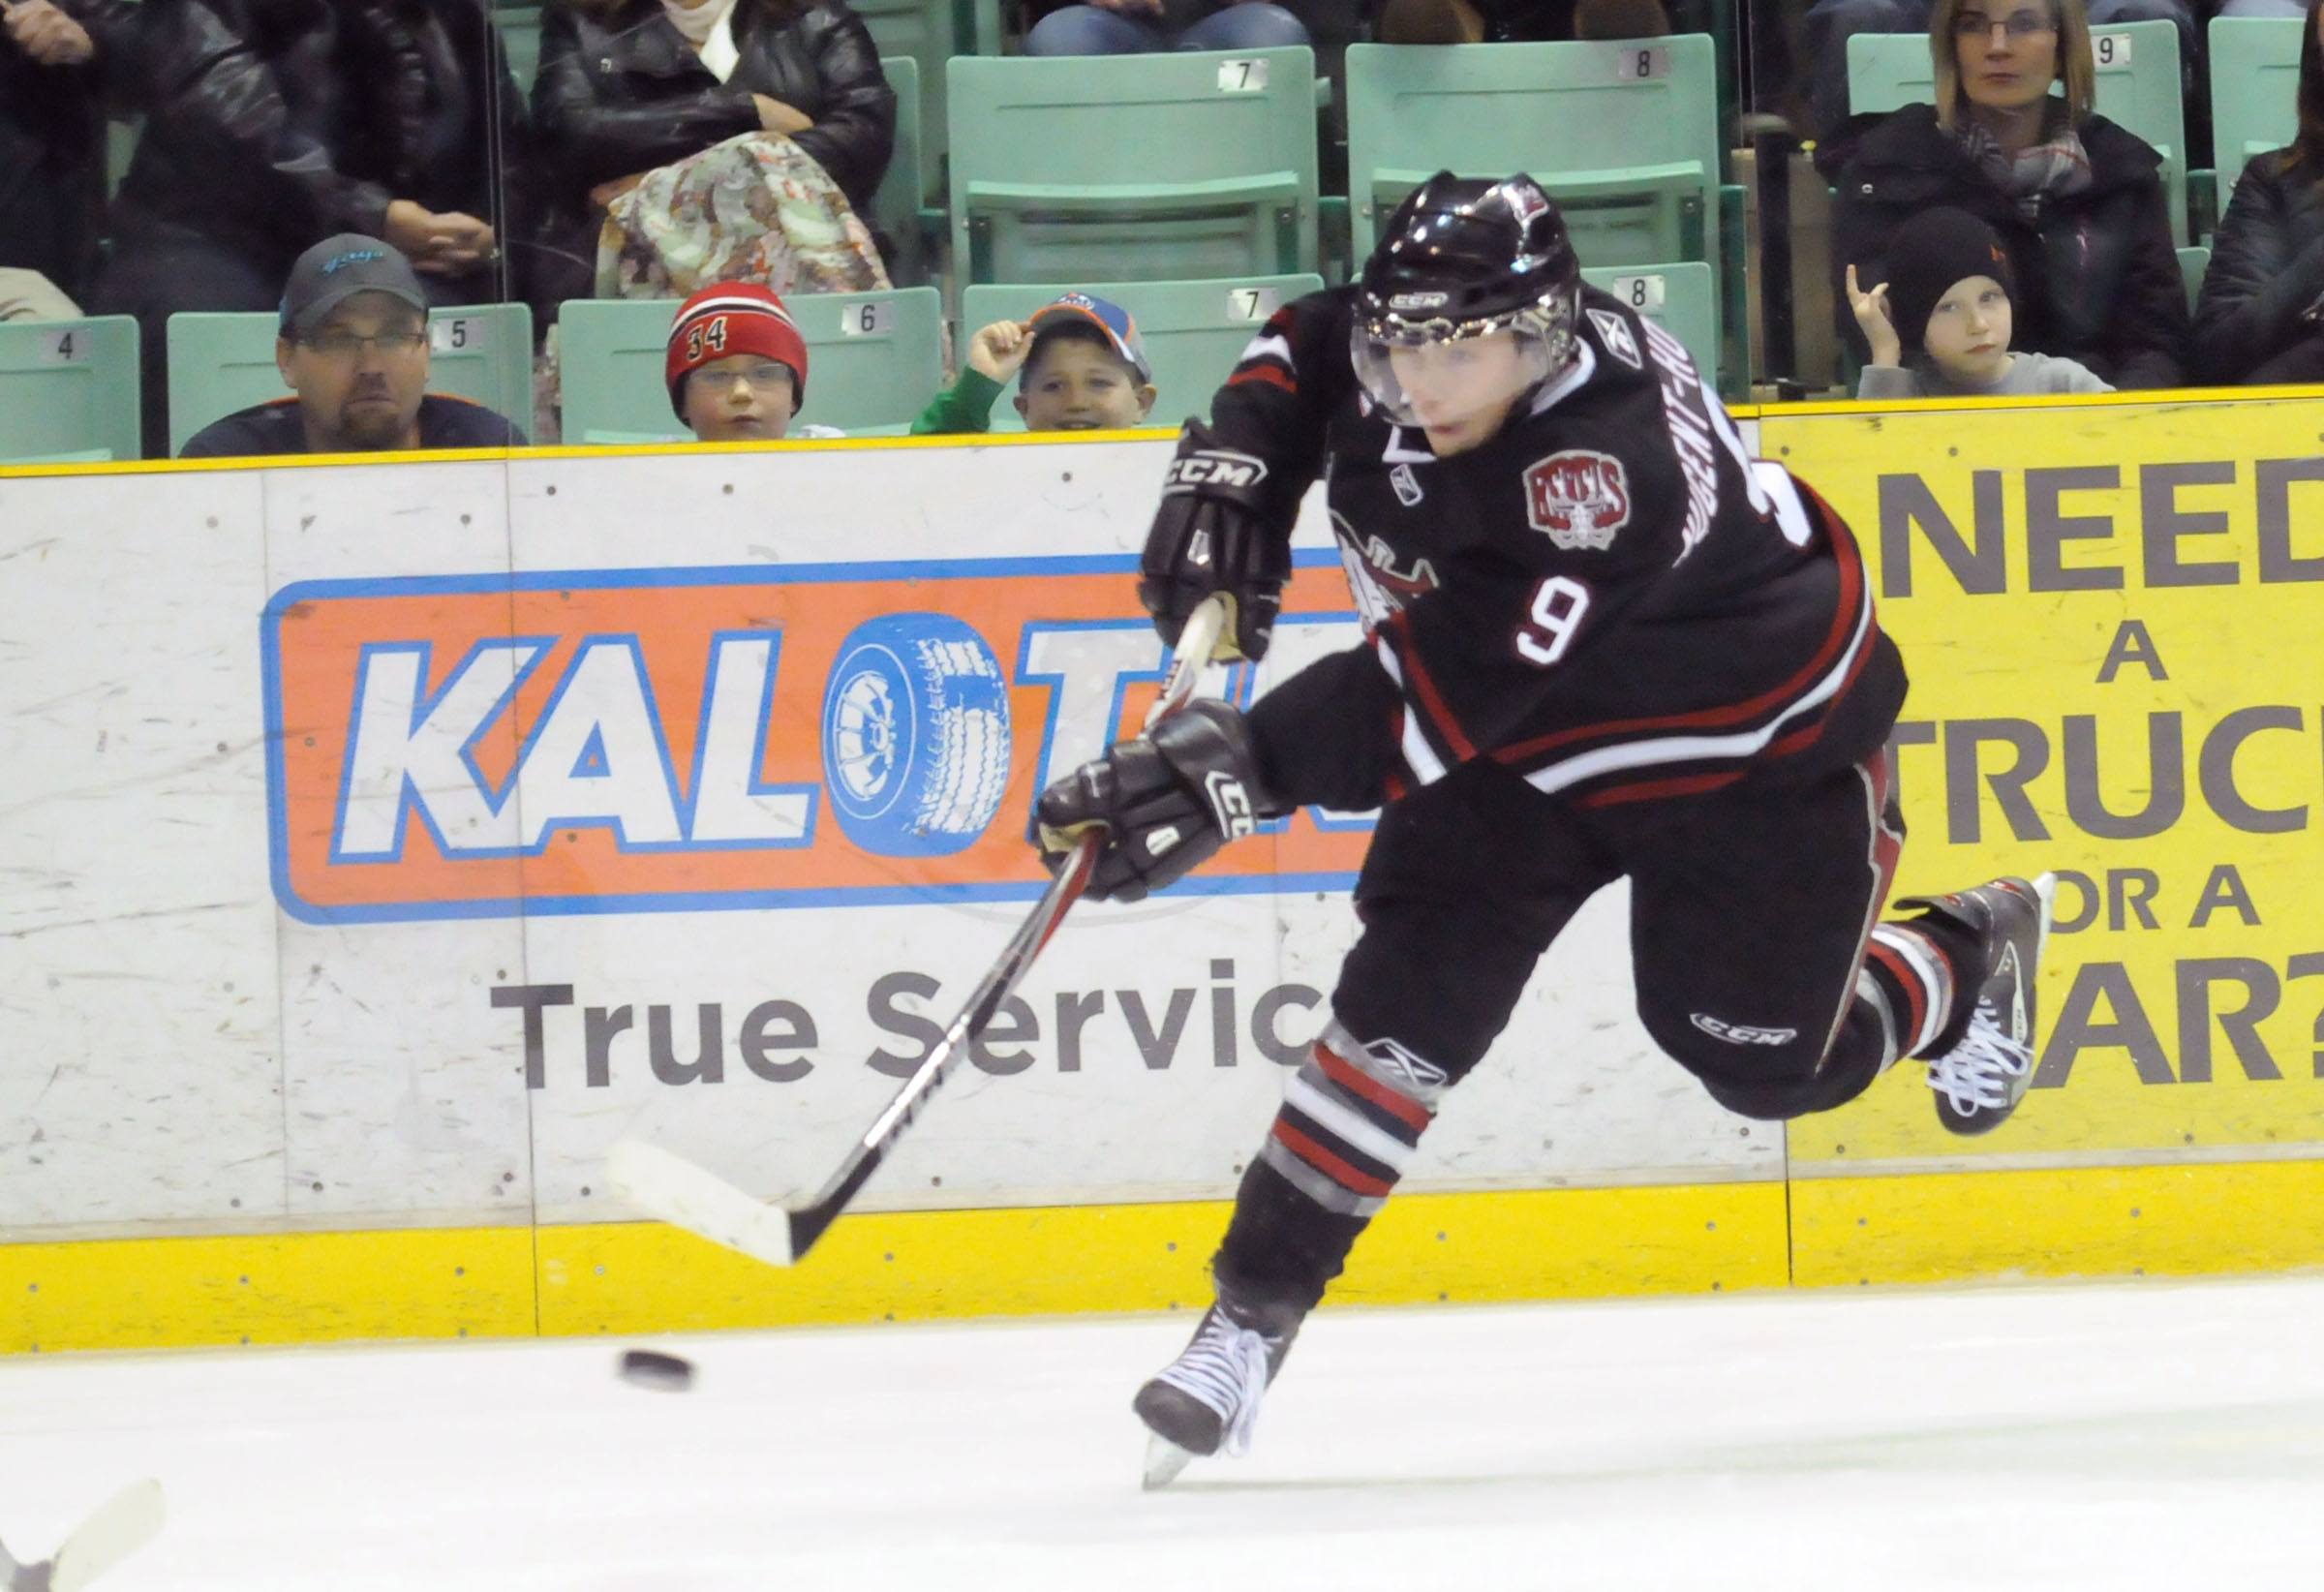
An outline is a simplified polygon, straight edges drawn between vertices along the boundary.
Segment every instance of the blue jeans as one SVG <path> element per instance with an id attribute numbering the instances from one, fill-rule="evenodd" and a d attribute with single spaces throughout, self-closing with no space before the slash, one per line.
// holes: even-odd
<path id="1" fill-rule="evenodd" d="M 1802 52 L 1813 64 L 1810 93 L 1811 108 L 1817 137 L 1826 137 L 1848 116 L 1847 40 L 1857 33 L 1928 33 L 1932 0 L 1815 0 L 1803 17 Z M 2091 0 L 2087 13 L 2093 25 L 2168 19 L 2179 26 L 2182 67 L 2191 79 L 2200 77 L 2199 38 L 2192 0 Z M 2231 5 L 2256 6 L 2264 0 L 2230 0 Z M 2293 0 L 2276 0 L 2288 7 Z"/>
<path id="2" fill-rule="evenodd" d="M 1310 45 L 1309 33 L 1290 12 L 1266 0 L 1249 0 L 1229 5 L 1173 36 L 1158 20 L 1130 16 L 1086 4 L 1070 6 L 1044 16 L 1026 35 L 1025 54 L 1036 56 L 1093 55 L 1189 50 L 1251 49 Z"/>

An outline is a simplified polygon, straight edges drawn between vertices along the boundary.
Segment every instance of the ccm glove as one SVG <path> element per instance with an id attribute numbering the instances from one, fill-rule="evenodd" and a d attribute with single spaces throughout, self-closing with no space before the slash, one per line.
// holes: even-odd
<path id="1" fill-rule="evenodd" d="M 1270 815 L 1257 777 L 1252 742 L 1241 713 L 1223 702 L 1200 699 L 1163 720 L 1146 735 L 1121 745 L 1052 784 L 1038 797 L 1036 811 L 1042 859 L 1054 873 L 1060 868 L 1082 833 L 1095 826 L 1107 836 L 1086 893 L 1092 899 L 1134 902 L 1174 882 L 1220 849 L 1227 841 L 1253 833 L 1258 816 Z"/>
<path id="2" fill-rule="evenodd" d="M 1141 563 L 1140 597 L 1165 641 L 1175 645 L 1188 616 L 1204 598 L 1217 591 L 1228 595 L 1234 613 L 1214 657 L 1220 660 L 1262 658 L 1268 647 L 1291 566 L 1288 527 L 1278 531 L 1268 508 L 1268 464 L 1254 455 L 1224 446 L 1206 423 L 1190 419 L 1166 479 L 1163 496 Z"/>

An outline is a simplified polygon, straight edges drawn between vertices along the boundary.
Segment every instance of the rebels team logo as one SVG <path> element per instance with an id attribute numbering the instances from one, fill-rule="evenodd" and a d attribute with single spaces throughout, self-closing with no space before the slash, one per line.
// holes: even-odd
<path id="1" fill-rule="evenodd" d="M 1528 521 L 1562 550 L 1605 550 L 1631 516 L 1631 499 L 1623 467 L 1614 456 L 1592 450 L 1566 450 L 1538 461 L 1525 471 Z"/>

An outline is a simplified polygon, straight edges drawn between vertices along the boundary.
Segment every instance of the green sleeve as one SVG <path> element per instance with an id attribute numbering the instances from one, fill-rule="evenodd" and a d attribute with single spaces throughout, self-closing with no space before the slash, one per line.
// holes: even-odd
<path id="1" fill-rule="evenodd" d="M 988 431 L 991 410 L 1003 391 L 1003 384 L 971 368 L 963 368 L 953 384 L 938 393 L 912 424 L 909 431 L 914 435 L 978 434 Z"/>

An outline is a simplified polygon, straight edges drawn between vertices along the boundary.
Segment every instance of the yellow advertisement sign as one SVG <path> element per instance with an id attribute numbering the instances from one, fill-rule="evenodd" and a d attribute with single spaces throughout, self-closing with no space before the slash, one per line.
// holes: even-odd
<path id="1" fill-rule="evenodd" d="M 1793 1166 L 1812 1175 L 1952 1161 L 1991 1166 L 2324 1153 L 2324 401 L 2186 401 L 1766 414 L 1760 447 L 1817 487 L 1853 526 L 1877 575 L 1881 618 L 1903 649 L 1912 683 L 1897 734 L 1908 836 L 1898 893 L 1955 888 L 2003 873 L 2059 873 L 2058 920 L 2040 981 L 2038 1060 L 2034 1089 L 2013 1118 L 1987 1137 L 1963 1141 L 1938 1126 L 1919 1066 L 1903 1063 L 1850 1109 L 1791 1124 Z"/>

